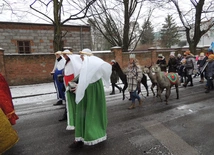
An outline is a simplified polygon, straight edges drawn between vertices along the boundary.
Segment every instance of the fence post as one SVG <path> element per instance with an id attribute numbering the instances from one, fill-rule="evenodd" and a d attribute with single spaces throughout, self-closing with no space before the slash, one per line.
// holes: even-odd
<path id="1" fill-rule="evenodd" d="M 0 48 L 0 72 L 5 78 L 6 79 L 5 67 L 4 60 L 4 49 L 2 48 Z"/>

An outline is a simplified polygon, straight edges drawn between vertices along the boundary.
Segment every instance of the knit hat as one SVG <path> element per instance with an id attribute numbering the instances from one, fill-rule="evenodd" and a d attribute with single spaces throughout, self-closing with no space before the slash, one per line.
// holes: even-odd
<path id="1" fill-rule="evenodd" d="M 175 52 L 170 52 L 170 56 L 176 57 L 175 56 Z"/>
<path id="2" fill-rule="evenodd" d="M 208 57 L 208 59 L 210 59 L 214 60 L 214 54 L 210 54 Z"/>
<path id="3" fill-rule="evenodd" d="M 176 56 L 180 58 L 181 56 L 181 54 L 179 54 Z"/>
<path id="4" fill-rule="evenodd" d="M 130 53 L 129 58 L 131 58 L 135 59 L 135 54 L 131 54 Z"/>
<path id="5" fill-rule="evenodd" d="M 204 57 L 205 55 L 202 51 L 200 54 L 200 57 Z"/>
<path id="6" fill-rule="evenodd" d="M 115 60 L 111 60 L 112 63 L 116 63 L 116 61 Z"/>
<path id="7" fill-rule="evenodd" d="M 185 52 L 184 51 L 184 55 L 190 55 L 191 54 L 189 50 Z"/>
<path id="8" fill-rule="evenodd" d="M 158 54 L 158 58 L 163 58 L 163 55 L 162 54 Z"/>

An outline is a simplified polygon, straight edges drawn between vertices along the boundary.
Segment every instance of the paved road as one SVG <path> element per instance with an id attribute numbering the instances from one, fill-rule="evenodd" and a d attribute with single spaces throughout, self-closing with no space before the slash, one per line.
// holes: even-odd
<path id="1" fill-rule="evenodd" d="M 164 102 L 160 102 L 156 97 L 150 96 L 143 99 L 143 107 L 132 110 L 127 109 L 130 103 L 127 99 L 123 101 L 121 98 L 121 94 L 117 94 L 114 96 L 107 95 L 108 115 L 108 137 L 107 141 L 91 147 L 87 147 L 87 146 L 80 150 L 72 150 L 67 147 L 71 144 L 74 138 L 74 131 L 65 131 L 66 123 L 57 121 L 63 112 L 63 106 L 52 106 L 54 99 L 41 104 L 36 103 L 30 106 L 22 105 L 16 107 L 17 111 L 20 115 L 20 119 L 14 127 L 19 132 L 20 141 L 4 155 L 50 155 L 69 155 L 67 154 L 88 155 L 125 155 L 129 154 L 136 155 L 142 155 L 146 154 L 153 155 L 197 155 L 201 154 L 206 155 L 210 155 L 214 154 L 214 150 L 213 146 L 214 142 L 213 138 L 214 136 L 214 111 L 213 100 L 214 90 L 208 94 L 204 94 L 204 85 L 195 82 L 194 87 L 180 88 L 180 99 L 177 101 L 175 91 L 173 88 L 169 101 L 169 105 L 165 105 Z"/>

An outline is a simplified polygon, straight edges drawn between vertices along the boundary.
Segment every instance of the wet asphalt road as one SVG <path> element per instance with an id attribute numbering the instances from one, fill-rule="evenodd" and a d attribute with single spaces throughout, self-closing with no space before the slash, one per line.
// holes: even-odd
<path id="1" fill-rule="evenodd" d="M 74 131 L 66 131 L 66 122 L 59 122 L 58 120 L 62 115 L 64 111 L 63 106 L 51 106 L 56 101 L 50 100 L 43 104 L 24 105 L 18 106 L 16 108 L 20 118 L 14 127 L 17 131 L 20 139 L 18 143 L 3 155 L 68 155 L 72 154 L 79 155 L 129 155 L 184 155 L 210 155 L 214 154 L 214 101 L 214 90 L 207 94 L 204 93 L 204 85 L 197 82 L 195 82 L 193 87 L 188 87 L 186 88 L 180 87 L 180 99 L 176 99 L 175 89 L 173 89 L 169 100 L 169 105 L 167 105 L 151 95 L 151 91 L 149 97 L 143 97 L 143 107 L 137 107 L 131 111 L 126 108 L 130 105 L 130 100 L 122 100 L 122 95 L 118 93 L 112 97 L 107 94 L 108 118 L 108 127 L 107 131 L 108 137 L 107 141 L 94 146 L 86 146 L 81 149 L 75 150 L 71 150 L 68 146 L 74 141 Z"/>

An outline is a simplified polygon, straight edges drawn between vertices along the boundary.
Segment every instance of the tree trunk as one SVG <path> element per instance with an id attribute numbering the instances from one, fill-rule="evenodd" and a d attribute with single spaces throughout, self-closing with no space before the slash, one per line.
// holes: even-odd
<path id="1" fill-rule="evenodd" d="M 123 43 L 122 48 L 123 52 L 128 52 L 129 42 L 128 44 L 129 38 L 129 0 L 124 0 L 124 6 L 125 10 L 124 15 L 124 22 L 123 37 Z"/>
<path id="2" fill-rule="evenodd" d="M 53 11 L 54 15 L 54 38 L 53 42 L 54 52 L 63 50 L 62 34 L 61 25 L 61 11 L 62 1 L 58 2 L 58 0 L 54 0 L 54 7 Z"/>
<path id="3" fill-rule="evenodd" d="M 54 37 L 53 44 L 55 53 L 57 51 L 62 51 L 63 49 L 62 35 L 61 30 L 61 25 L 59 24 L 58 26 L 57 23 L 54 29 Z"/>
<path id="4" fill-rule="evenodd" d="M 195 55 L 196 53 L 196 47 L 197 45 L 192 39 L 189 43 L 189 49 L 191 52 L 191 53 Z"/>

